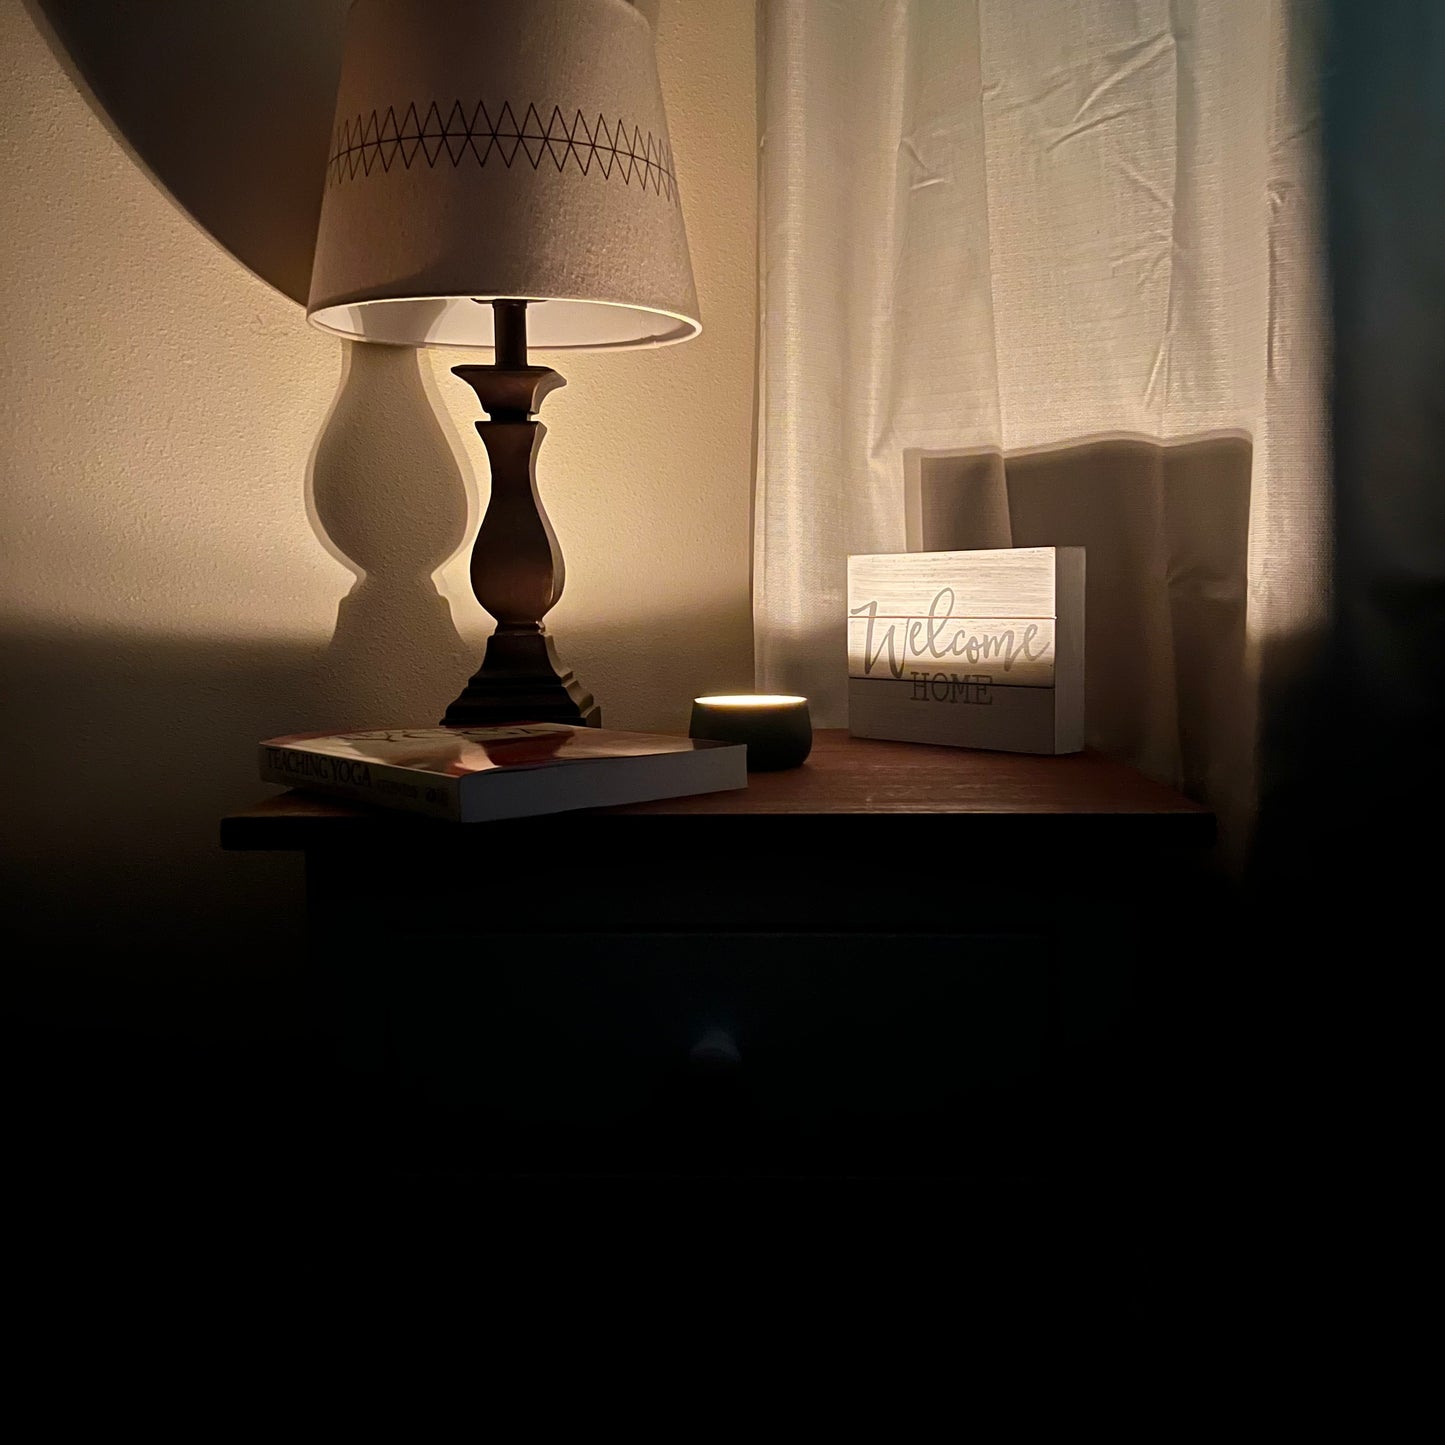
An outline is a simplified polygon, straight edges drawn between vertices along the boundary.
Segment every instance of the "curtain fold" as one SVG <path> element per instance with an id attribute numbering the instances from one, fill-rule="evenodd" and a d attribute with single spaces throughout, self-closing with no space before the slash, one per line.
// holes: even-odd
<path id="1" fill-rule="evenodd" d="M 1327 479 L 1309 6 L 1287 0 L 762 0 L 759 464 L 755 513 L 754 607 L 759 685 L 808 693 L 822 725 L 846 723 L 845 564 L 849 553 L 984 546 L 1085 544 L 1089 552 L 1087 664 L 1090 741 L 1212 801 L 1238 835 L 1250 814 L 1259 672 L 1270 642 L 1317 627 L 1326 605 Z"/>

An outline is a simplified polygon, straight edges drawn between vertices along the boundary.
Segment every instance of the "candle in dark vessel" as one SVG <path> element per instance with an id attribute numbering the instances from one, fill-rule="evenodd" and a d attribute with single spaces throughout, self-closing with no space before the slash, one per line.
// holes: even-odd
<path id="1" fill-rule="evenodd" d="M 797 767 L 805 761 L 812 748 L 812 730 L 807 698 L 799 696 L 760 694 L 737 694 L 702 697 L 694 700 L 689 731 L 691 737 L 746 744 L 748 771 L 771 771 Z"/>

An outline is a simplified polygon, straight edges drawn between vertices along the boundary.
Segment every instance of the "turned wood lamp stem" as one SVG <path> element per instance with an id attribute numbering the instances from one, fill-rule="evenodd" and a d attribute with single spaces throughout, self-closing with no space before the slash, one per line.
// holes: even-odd
<path id="1" fill-rule="evenodd" d="M 542 620 L 561 595 L 565 579 L 564 559 L 536 489 L 535 459 L 547 428 L 533 418 L 545 396 L 566 382 L 552 369 L 527 364 L 527 301 L 502 298 L 487 302 L 494 310 L 494 365 L 452 368 L 475 391 L 489 419 L 476 424 L 491 463 L 491 496 L 471 554 L 471 579 L 476 598 L 497 621 L 481 666 L 446 712 L 443 725 L 473 727 L 527 721 L 549 721 L 597 726 L 601 716 L 593 698 L 560 663 Z"/>
<path id="2" fill-rule="evenodd" d="M 491 302 L 494 312 L 495 367 L 502 369 L 524 369 L 528 366 L 526 300 L 496 300 Z"/>

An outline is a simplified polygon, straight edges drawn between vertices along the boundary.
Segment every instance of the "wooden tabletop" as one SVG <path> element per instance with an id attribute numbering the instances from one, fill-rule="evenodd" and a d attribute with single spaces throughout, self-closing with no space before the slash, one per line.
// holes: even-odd
<path id="1" fill-rule="evenodd" d="M 222 819 L 221 846 L 235 850 L 293 850 L 394 842 L 458 843 L 492 841 L 505 829 L 510 841 L 553 839 L 564 821 L 570 841 L 607 846 L 644 836 L 654 843 L 664 836 L 682 846 L 725 834 L 741 845 L 765 837 L 773 841 L 817 835 L 825 823 L 830 844 L 866 829 L 871 840 L 906 826 L 912 843 L 945 825 L 950 840 L 1054 842 L 1127 841 L 1140 846 L 1202 848 L 1214 841 L 1214 815 L 1206 808 L 1129 767 L 1093 752 L 1057 757 L 1011 754 L 851 738 L 844 730 L 819 730 L 808 763 L 796 770 L 752 774 L 747 789 L 529 819 L 461 825 L 294 792 L 274 796 Z"/>

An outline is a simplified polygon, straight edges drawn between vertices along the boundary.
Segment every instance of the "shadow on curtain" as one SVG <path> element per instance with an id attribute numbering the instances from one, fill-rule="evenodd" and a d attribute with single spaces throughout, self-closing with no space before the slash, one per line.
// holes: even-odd
<path id="1" fill-rule="evenodd" d="M 1248 734 L 1238 724 L 1253 711 L 1246 618 L 1252 442 L 1242 433 L 1223 433 L 1167 443 L 1131 436 L 1102 436 L 1063 446 L 1004 453 L 996 449 L 904 452 L 908 550 L 941 550 L 1080 545 L 1086 549 L 1086 704 L 1089 744 L 1202 796 L 1227 797 L 1249 782 Z"/>

